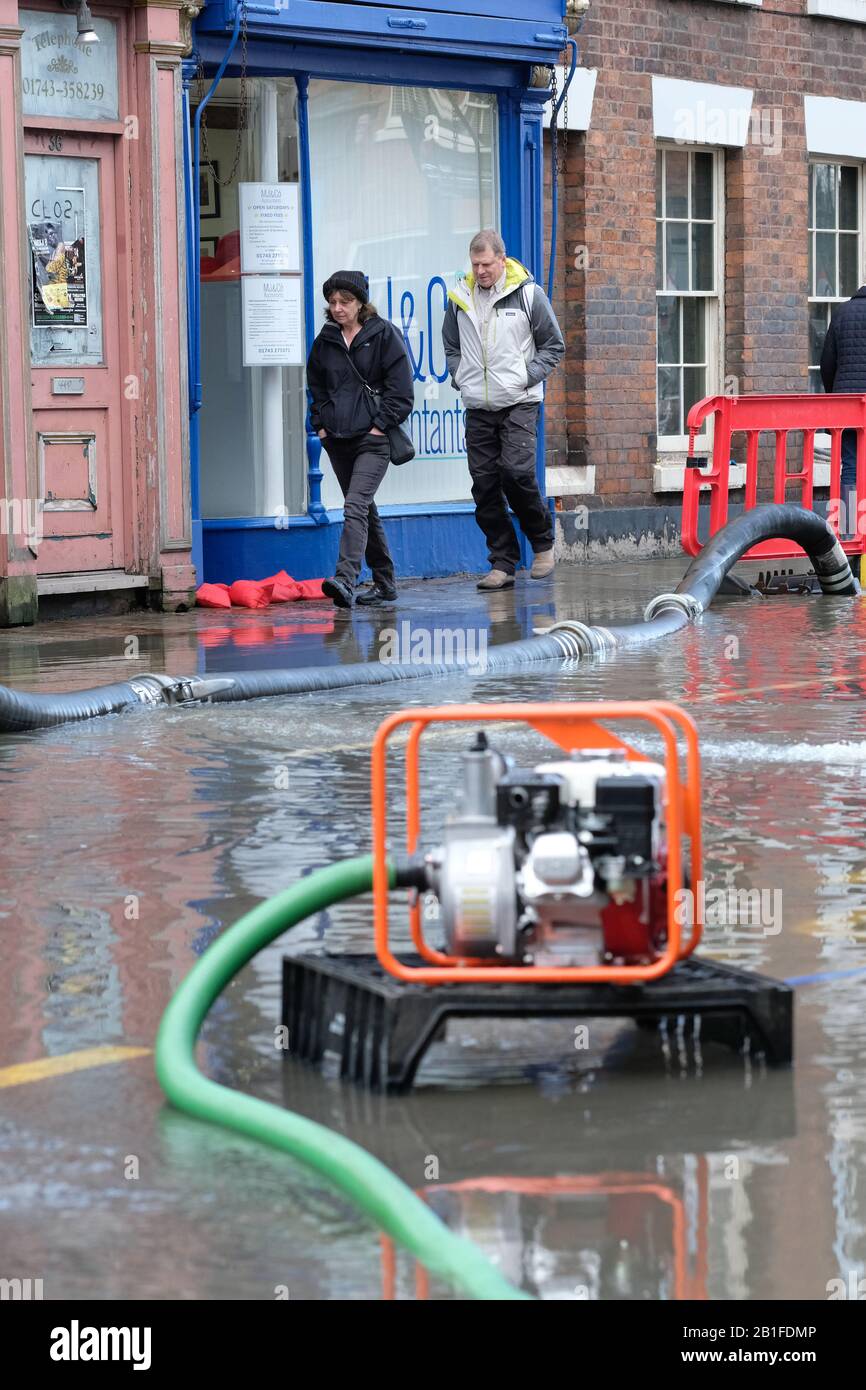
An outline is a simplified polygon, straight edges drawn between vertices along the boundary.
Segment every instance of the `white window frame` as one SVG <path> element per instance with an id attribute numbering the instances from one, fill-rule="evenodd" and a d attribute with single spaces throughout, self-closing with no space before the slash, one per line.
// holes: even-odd
<path id="1" fill-rule="evenodd" d="M 810 153 L 807 167 L 809 180 L 811 185 L 814 166 L 820 164 L 854 168 L 858 173 L 858 234 L 859 241 L 857 267 L 857 289 L 866 279 L 866 236 L 864 232 L 866 226 L 866 162 L 835 156 L 826 156 Z M 811 280 L 806 303 L 810 310 L 813 304 L 839 304 L 847 302 L 851 295 L 821 296 L 813 295 Z M 839 229 L 818 229 L 810 226 L 807 231 L 811 242 L 816 230 L 827 231 L 835 230 L 837 244 L 837 287 L 839 282 L 838 271 L 839 267 L 838 246 Z M 807 390 L 808 386 L 808 373 L 818 364 L 807 362 Z M 816 261 L 813 242 L 812 265 L 814 275 Z M 817 199 L 813 203 L 813 222 L 817 212 Z M 838 220 L 838 206 L 837 202 L 837 224 Z"/>
<path id="2" fill-rule="evenodd" d="M 713 222 L 715 227 L 714 250 L 715 292 L 702 291 L 674 292 L 679 297 L 700 298 L 710 301 L 707 328 L 707 395 L 721 393 L 723 381 L 724 345 L 724 248 L 725 244 L 724 209 L 724 149 L 707 145 L 685 144 L 659 140 L 656 144 L 656 150 L 710 154 L 713 159 Z M 657 455 L 674 455 L 674 459 L 659 460 L 683 464 L 682 456 L 688 452 L 689 437 L 687 431 L 680 435 L 657 435 Z M 658 341 L 656 316 L 655 339 L 655 425 L 658 429 Z M 672 292 L 656 289 L 656 299 Z M 706 442 L 706 433 L 699 437 Z"/>

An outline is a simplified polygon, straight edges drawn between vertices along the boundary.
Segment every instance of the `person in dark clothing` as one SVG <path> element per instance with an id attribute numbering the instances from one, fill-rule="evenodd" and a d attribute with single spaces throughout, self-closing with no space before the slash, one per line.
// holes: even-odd
<path id="1" fill-rule="evenodd" d="M 846 304 L 840 306 L 833 315 L 826 335 L 819 368 L 826 393 L 866 393 L 866 285 L 863 285 Z M 857 433 L 853 428 L 842 431 L 842 454 L 841 495 L 847 512 L 855 503 L 857 446 Z M 856 517 L 848 515 L 846 530 L 856 534 Z"/>
<path id="2" fill-rule="evenodd" d="M 307 364 L 307 382 L 312 398 L 310 417 L 332 465 L 344 498 L 344 522 L 335 577 L 324 581 L 323 590 L 338 607 L 351 608 L 356 600 L 356 585 L 364 557 L 372 572 L 373 583 L 357 595 L 357 603 L 392 602 L 396 597 L 394 568 L 380 516 L 373 499 L 391 461 L 387 431 L 407 419 L 413 403 L 412 372 L 402 333 L 370 304 L 366 277 L 361 271 L 339 271 L 326 281 L 322 291 L 327 302 L 326 321 L 313 344 Z"/>

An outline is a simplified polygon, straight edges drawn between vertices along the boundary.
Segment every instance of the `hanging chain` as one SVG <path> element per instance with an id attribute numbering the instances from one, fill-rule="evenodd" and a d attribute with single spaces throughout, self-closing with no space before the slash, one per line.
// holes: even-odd
<path id="1" fill-rule="evenodd" d="M 562 163 L 561 168 L 563 183 L 563 192 L 565 189 L 567 166 L 569 128 L 568 117 L 568 105 L 569 85 L 567 81 L 564 91 L 563 113 Z"/>
<path id="2" fill-rule="evenodd" d="M 247 125 L 248 108 L 247 91 L 247 5 L 242 3 L 241 34 L 240 100 L 237 137 L 232 166 L 228 176 L 222 179 L 217 176 L 208 146 L 208 131 L 206 121 L 206 111 L 201 114 L 200 133 L 202 162 L 209 164 L 215 183 L 222 187 L 226 187 L 232 184 L 240 163 L 243 147 L 243 139 Z M 197 100 L 199 105 L 204 98 L 206 81 L 201 57 L 199 56 L 196 78 L 197 84 Z"/>
<path id="3" fill-rule="evenodd" d="M 551 177 L 556 179 L 558 171 L 558 117 L 556 113 L 558 94 L 557 69 L 555 65 L 551 67 L 551 86 L 552 92 L 551 115 Z"/>

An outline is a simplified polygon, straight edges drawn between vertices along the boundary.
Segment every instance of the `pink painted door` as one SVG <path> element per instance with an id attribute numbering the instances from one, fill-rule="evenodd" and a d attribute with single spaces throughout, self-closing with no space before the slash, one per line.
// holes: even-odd
<path id="1" fill-rule="evenodd" d="M 119 297 L 124 248 L 118 244 L 115 174 L 115 137 L 30 130 L 25 135 L 25 177 L 28 239 L 30 246 L 30 346 L 39 497 L 44 499 L 37 565 L 40 574 L 126 568 L 125 521 L 123 507 L 123 433 L 119 317 Z"/>

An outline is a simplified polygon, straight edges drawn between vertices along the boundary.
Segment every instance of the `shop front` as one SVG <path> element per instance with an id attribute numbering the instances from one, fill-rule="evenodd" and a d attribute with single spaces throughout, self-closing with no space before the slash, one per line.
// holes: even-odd
<path id="1" fill-rule="evenodd" d="M 0 0 L 0 244 L 4 289 L 0 318 L 0 450 L 4 486 L 0 524 L 0 624 L 32 622 L 48 596 L 144 590 L 168 608 L 190 603 L 195 581 L 191 560 L 185 322 L 180 61 L 190 42 L 189 19 L 183 36 L 182 1 L 95 6 L 93 14 L 81 0 L 21 5 Z"/>
<path id="2" fill-rule="evenodd" d="M 542 277 L 542 119 L 549 96 L 549 71 L 564 43 L 563 0 L 476 0 L 477 16 L 465 16 L 461 0 L 402 0 L 393 6 L 301 0 L 236 7 L 235 0 L 210 0 L 195 22 L 193 58 L 184 65 L 189 142 L 187 164 L 189 256 L 201 273 L 189 282 L 193 531 L 206 581 L 224 581 L 286 569 L 300 579 L 333 571 L 343 499 L 308 417 L 304 362 L 323 317 L 322 283 L 335 269 L 361 269 L 369 276 L 372 303 L 403 330 L 415 379 L 415 405 L 410 422 L 417 458 L 403 468 L 391 468 L 378 496 L 399 574 L 436 575 L 483 568 L 485 551 L 470 501 L 462 406 L 447 374 L 440 334 L 449 289 L 467 264 L 469 239 L 482 225 L 501 228 L 510 252 Z"/>

